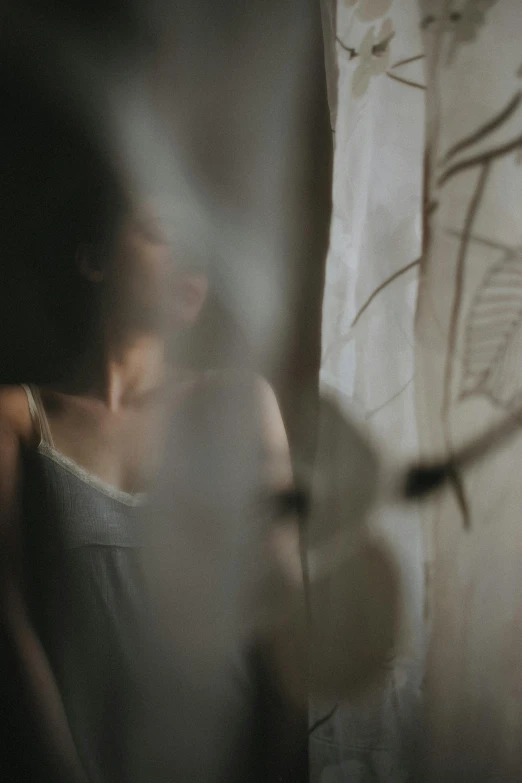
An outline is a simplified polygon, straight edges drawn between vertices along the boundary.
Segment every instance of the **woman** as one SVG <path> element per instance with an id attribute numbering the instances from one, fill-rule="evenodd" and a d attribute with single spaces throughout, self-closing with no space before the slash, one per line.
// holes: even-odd
<path id="1" fill-rule="evenodd" d="M 66 149 L 71 168 L 62 165 L 53 198 L 43 199 L 49 218 L 43 230 L 53 251 L 55 300 L 67 303 L 65 323 L 74 324 L 69 356 L 75 356 L 62 381 L 44 386 L 5 386 L 0 392 L 0 537 L 2 560 L 1 610 L 6 652 L 12 672 L 10 714 L 4 716 L 12 734 L 4 733 L 13 749 L 14 781 L 28 774 L 27 744 L 31 747 L 33 779 L 101 783 L 134 779 L 134 771 L 128 744 L 135 728 L 133 722 L 147 697 L 142 688 L 139 652 L 147 617 L 138 553 L 140 546 L 139 510 L 159 464 L 165 417 L 203 382 L 201 374 L 167 369 L 165 327 L 186 329 L 197 320 L 206 298 L 206 276 L 176 269 L 152 207 L 132 204 L 97 153 L 74 135 L 50 133 L 52 151 Z M 278 452 L 272 485 L 285 486 L 290 479 L 287 444 L 279 412 L 269 388 L 261 386 L 262 429 L 268 453 Z M 158 780 L 177 780 L 175 758 L 171 770 L 164 767 Z M 39 141 L 43 162 L 54 158 Z M 89 335 L 80 352 L 78 346 L 82 331 Z M 34 138 L 41 133 L 42 123 L 34 121 Z M 27 122 L 20 122 L 20 134 L 27 134 Z M 16 124 L 16 111 L 9 120 Z"/>

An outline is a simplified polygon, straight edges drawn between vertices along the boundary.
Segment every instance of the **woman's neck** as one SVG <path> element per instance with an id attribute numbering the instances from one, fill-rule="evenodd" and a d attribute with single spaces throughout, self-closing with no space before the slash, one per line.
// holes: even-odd
<path id="1" fill-rule="evenodd" d="M 86 352 L 71 374 L 60 385 L 60 390 L 66 393 L 95 397 L 106 404 L 113 412 L 123 407 L 142 404 L 157 394 L 164 384 L 165 372 L 165 341 L 158 331 L 140 331 L 131 329 L 123 330 L 114 322 L 107 321 L 95 338 L 90 341 Z"/>

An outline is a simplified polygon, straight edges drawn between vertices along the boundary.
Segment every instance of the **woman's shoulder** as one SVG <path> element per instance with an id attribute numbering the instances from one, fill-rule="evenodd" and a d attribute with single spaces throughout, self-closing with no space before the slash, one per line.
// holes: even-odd
<path id="1" fill-rule="evenodd" d="M 0 430 L 17 436 L 23 442 L 28 443 L 32 440 L 34 433 L 34 429 L 29 408 L 28 398 L 25 389 L 20 385 L 0 385 Z"/>
<path id="2" fill-rule="evenodd" d="M 263 376 L 251 370 L 235 370 L 227 369 L 207 371 L 199 375 L 192 388 L 193 394 L 234 393 L 253 395 L 255 403 L 261 410 L 263 415 L 274 416 L 279 416 L 279 407 L 276 395 L 269 381 Z"/>
<path id="3" fill-rule="evenodd" d="M 277 398 L 269 382 L 262 376 L 254 371 L 246 370 L 227 370 L 207 371 L 199 374 L 193 380 L 188 389 L 183 396 L 183 404 L 179 407 L 179 411 L 182 415 L 189 409 L 236 405 L 238 411 L 252 406 L 256 409 L 262 424 L 270 422 L 280 428 L 281 416 Z"/>
<path id="4" fill-rule="evenodd" d="M 239 389 L 250 390 L 259 398 L 265 400 L 274 398 L 274 393 L 268 381 L 261 375 L 252 370 L 246 369 L 221 369 L 205 371 L 201 373 L 195 387 L 202 389 L 215 390 L 224 389 Z"/>
<path id="5" fill-rule="evenodd" d="M 223 399 L 239 405 L 242 400 L 250 400 L 257 412 L 260 429 L 263 440 L 269 451 L 288 452 L 288 444 L 286 430 L 278 400 L 273 388 L 265 377 L 252 371 L 234 370 L 206 372 L 200 381 L 199 395 L 207 399 L 219 399 L 219 394 L 223 395 Z"/>

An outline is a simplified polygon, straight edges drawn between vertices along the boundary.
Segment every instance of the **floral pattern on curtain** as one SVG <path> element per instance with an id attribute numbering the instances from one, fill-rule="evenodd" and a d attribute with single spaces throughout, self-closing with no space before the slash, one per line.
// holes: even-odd
<path id="1" fill-rule="evenodd" d="M 522 4 L 517 0 L 467 0 L 463 2 L 419 2 L 427 59 L 427 149 L 426 238 L 418 303 L 416 395 L 420 436 L 424 451 L 449 453 L 522 405 L 522 222 L 519 214 L 522 201 Z M 430 641 L 426 669 L 425 700 L 428 780 L 520 780 L 522 765 L 522 636 L 520 586 L 522 582 L 522 540 L 520 531 L 522 442 L 514 438 L 464 474 L 456 475 L 451 489 L 425 511 L 426 527 L 431 533 L 429 553 L 429 605 Z"/>
<path id="2" fill-rule="evenodd" d="M 415 407 L 415 361 L 414 324 L 420 261 L 425 89 L 424 56 L 420 19 L 415 5 L 396 0 L 323 0 L 323 21 L 330 104 L 335 145 L 332 222 L 323 307 L 322 388 L 340 398 L 391 454 L 416 455 L 418 447 Z M 418 512 L 387 511 L 375 522 L 394 550 L 401 568 L 406 602 L 400 645 L 384 684 L 352 703 L 310 705 L 310 777 L 312 783 L 403 783 L 410 779 L 410 762 L 416 737 L 423 650 L 423 582 L 421 526 Z"/>
<path id="3" fill-rule="evenodd" d="M 418 0 L 416 6 L 396 0 L 324 0 L 323 17 L 337 22 L 325 27 L 325 37 L 334 29 L 338 56 L 327 58 L 329 72 L 339 71 L 333 130 L 335 134 L 334 204 L 323 316 L 322 385 L 347 402 L 392 454 L 448 455 L 515 411 L 522 407 L 522 222 L 519 215 L 522 198 L 522 3 L 517 0 Z M 419 512 L 404 516 L 381 512 L 382 533 L 396 547 L 403 572 L 407 602 L 402 643 L 385 687 L 352 704 L 312 705 L 310 743 L 312 782 L 419 780 L 411 765 L 420 715 L 423 723 L 423 781 L 518 781 L 522 767 L 522 599 L 522 536 L 520 532 L 522 439 L 513 437 L 471 469 L 454 474 L 451 487 Z M 425 638 L 428 652 L 422 667 Z"/>

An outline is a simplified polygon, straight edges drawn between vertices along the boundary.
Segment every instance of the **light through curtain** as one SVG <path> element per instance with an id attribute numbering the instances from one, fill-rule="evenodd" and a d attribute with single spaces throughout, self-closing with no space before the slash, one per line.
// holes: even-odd
<path id="1" fill-rule="evenodd" d="M 421 439 L 426 449 L 450 452 L 522 404 L 522 232 L 520 209 L 522 202 L 522 4 L 517 0 L 424 0 L 419 4 L 426 48 L 428 88 L 426 238 L 417 319 L 417 398 Z M 522 632 L 521 481 L 522 441 L 519 436 L 469 471 L 456 477 L 451 492 L 446 492 L 426 515 L 432 535 L 430 558 L 430 642 L 426 668 L 425 702 L 429 781 L 520 781 L 522 766 Z"/>
<path id="2" fill-rule="evenodd" d="M 522 405 L 522 223 L 519 212 L 522 201 L 522 4 L 517 0 L 420 0 L 415 4 L 392 0 L 323 0 L 323 17 L 335 139 L 334 204 L 323 316 L 322 384 L 347 402 L 389 451 L 396 453 L 448 454 Z M 383 511 L 379 525 L 398 553 L 406 589 L 406 617 L 397 658 L 391 667 L 387 685 L 354 704 L 312 705 L 311 763 L 313 783 L 408 780 L 422 679 L 424 738 L 423 781 L 519 780 L 522 767 L 522 622 L 522 536 L 520 531 L 522 438 L 508 442 L 469 471 L 454 475 L 451 488 L 417 514 L 401 517 Z M 421 675 L 425 627 L 429 632 L 425 672 Z M 423 572 L 426 576 L 427 600 L 423 597 Z M 423 564 L 421 528 L 427 556 Z"/>
<path id="3" fill-rule="evenodd" d="M 416 5 L 395 0 L 323 0 L 322 6 L 329 95 L 335 146 L 332 219 L 323 308 L 321 387 L 345 403 L 384 448 L 397 456 L 415 455 L 418 449 L 415 404 L 415 356 L 414 325 L 421 246 L 422 162 L 423 158 L 425 87 L 423 44 Z M 310 711 L 310 759 L 312 783 L 398 783 L 408 780 L 417 722 L 423 651 L 423 564 L 421 526 L 418 512 L 385 511 L 376 524 L 396 555 L 401 569 L 406 604 L 399 647 L 384 683 L 362 698 L 350 703 L 312 703 Z"/>

